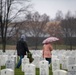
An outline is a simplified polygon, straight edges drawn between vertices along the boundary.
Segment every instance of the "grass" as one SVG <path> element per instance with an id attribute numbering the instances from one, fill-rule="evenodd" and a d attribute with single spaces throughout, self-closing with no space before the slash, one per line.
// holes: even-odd
<path id="1" fill-rule="evenodd" d="M 21 68 L 17 69 L 15 69 L 15 75 L 24 75 L 24 72 L 21 71 Z"/>
<path id="2" fill-rule="evenodd" d="M 57 45 L 59 44 L 53 44 L 53 48 L 56 49 L 61 49 L 59 50 L 64 49 L 66 49 L 66 45 L 61 45 L 63 44 Z M 16 49 L 16 45 L 6 45 L 6 49 L 11 50 L 9 49 L 14 50 Z M 35 49 L 35 46 L 28 46 L 29 48 L 29 50 L 34 49 Z M 42 49 L 42 45 L 40 45 L 39 47 L 38 45 L 38 49 L 42 50 L 40 49 Z M 71 46 L 67 45 L 67 49 L 70 49 L 70 47 Z M 2 49 L 2 45 L 0 43 L 0 49 Z M 73 49 L 76 49 L 76 46 L 73 46 Z"/>
<path id="3" fill-rule="evenodd" d="M 19 68 L 15 68 L 15 73 L 13 74 L 18 75 L 24 75 L 24 72 L 21 71 L 21 67 Z M 50 66 L 49 71 L 49 75 L 53 75 L 52 72 L 52 66 Z M 36 75 L 40 75 L 39 72 L 39 68 L 36 68 Z M 5 69 L 5 66 L 2 66 L 1 69 Z"/>

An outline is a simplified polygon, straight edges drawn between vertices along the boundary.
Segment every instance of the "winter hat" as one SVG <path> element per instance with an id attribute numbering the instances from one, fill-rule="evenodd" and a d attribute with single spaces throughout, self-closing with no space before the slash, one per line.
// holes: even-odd
<path id="1" fill-rule="evenodd" d="M 25 35 L 21 35 L 21 40 L 26 41 L 26 36 Z"/>

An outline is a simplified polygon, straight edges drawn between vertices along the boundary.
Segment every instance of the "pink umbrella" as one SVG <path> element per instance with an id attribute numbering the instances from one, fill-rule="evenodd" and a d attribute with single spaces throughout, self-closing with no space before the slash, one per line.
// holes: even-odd
<path id="1" fill-rule="evenodd" d="M 42 43 L 45 44 L 43 43 L 53 42 L 59 40 L 57 37 L 49 37 L 45 39 Z"/>

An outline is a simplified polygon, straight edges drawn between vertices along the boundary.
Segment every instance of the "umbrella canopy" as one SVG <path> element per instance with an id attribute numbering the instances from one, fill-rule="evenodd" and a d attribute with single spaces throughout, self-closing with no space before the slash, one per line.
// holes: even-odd
<path id="1" fill-rule="evenodd" d="M 59 40 L 57 37 L 49 37 L 45 39 L 45 41 L 44 39 L 42 43 L 45 44 L 43 43 L 53 42 Z"/>

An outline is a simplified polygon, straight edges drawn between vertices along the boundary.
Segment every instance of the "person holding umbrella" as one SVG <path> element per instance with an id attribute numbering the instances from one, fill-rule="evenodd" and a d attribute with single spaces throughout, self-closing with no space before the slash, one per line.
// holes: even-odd
<path id="1" fill-rule="evenodd" d="M 43 44 L 43 58 L 45 58 L 48 62 L 50 66 L 52 54 L 51 52 L 53 49 L 53 48 L 50 42 L 46 42 L 44 43 Z"/>
<path id="2" fill-rule="evenodd" d="M 50 37 L 46 38 L 45 40 L 43 40 L 42 44 L 43 42 L 43 58 L 44 58 L 49 62 L 49 66 L 51 62 L 52 52 L 53 48 L 52 43 L 59 40 L 59 38 L 55 37 Z"/>

